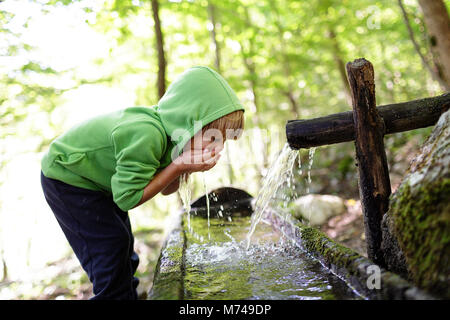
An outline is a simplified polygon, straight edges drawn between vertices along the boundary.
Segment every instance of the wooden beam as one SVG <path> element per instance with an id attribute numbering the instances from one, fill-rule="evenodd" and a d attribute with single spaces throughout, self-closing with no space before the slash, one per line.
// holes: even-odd
<path id="1" fill-rule="evenodd" d="M 363 58 L 346 64 L 347 73 L 352 95 L 353 116 L 355 131 L 355 144 L 359 175 L 359 189 L 364 220 L 368 258 L 381 266 L 385 266 L 381 250 L 381 243 L 382 239 L 381 224 L 382 217 L 389 207 L 389 198 L 391 191 L 388 168 L 383 138 L 385 131 L 385 124 L 379 115 L 376 107 L 374 73 L 372 64 Z"/>
<path id="2" fill-rule="evenodd" d="M 355 139 L 355 130 L 352 110 L 348 111 L 317 118 L 305 120 L 292 120 L 287 122 L 286 131 L 287 140 L 291 148 L 295 149 L 315 147 L 325 145 L 351 141 Z M 385 105 L 377 107 L 377 110 L 384 122 L 386 131 L 385 134 L 389 134 L 421 128 L 433 125 L 437 122 L 441 114 L 450 108 L 450 92 L 439 96 L 401 103 Z"/>

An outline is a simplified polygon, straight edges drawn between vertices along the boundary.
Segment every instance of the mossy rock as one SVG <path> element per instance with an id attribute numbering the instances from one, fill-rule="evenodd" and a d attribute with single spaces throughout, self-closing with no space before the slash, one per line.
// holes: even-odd
<path id="1" fill-rule="evenodd" d="M 401 274 L 414 282 L 417 286 L 445 299 L 450 298 L 449 286 L 450 282 L 450 174 L 450 111 L 446 111 L 441 117 L 431 134 L 410 166 L 406 175 L 398 189 L 391 199 L 389 212 L 385 216 L 383 220 L 383 239 L 382 248 L 385 260 L 389 269 Z"/>

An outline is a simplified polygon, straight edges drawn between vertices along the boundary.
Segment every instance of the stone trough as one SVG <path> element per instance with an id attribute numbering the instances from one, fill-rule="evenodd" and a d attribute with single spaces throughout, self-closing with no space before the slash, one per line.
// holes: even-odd
<path id="1" fill-rule="evenodd" d="M 244 244 L 246 235 L 250 226 L 250 218 L 252 197 L 244 191 L 231 188 L 220 188 L 209 193 L 210 219 L 206 219 L 206 197 L 204 196 L 193 202 L 190 215 L 180 211 L 173 229 L 169 234 L 161 251 L 155 274 L 153 286 L 149 294 L 149 299 L 220 299 L 274 299 L 278 300 L 291 299 L 434 299 L 396 274 L 385 270 L 354 251 L 331 240 L 316 228 L 306 226 L 290 217 L 284 217 L 273 209 L 266 210 L 263 220 L 257 228 L 254 242 L 247 251 Z"/>

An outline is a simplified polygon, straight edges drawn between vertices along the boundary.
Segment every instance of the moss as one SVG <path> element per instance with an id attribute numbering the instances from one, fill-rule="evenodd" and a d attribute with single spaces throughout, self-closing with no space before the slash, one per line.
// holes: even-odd
<path id="1" fill-rule="evenodd" d="M 156 267 L 153 285 L 150 294 L 150 299 L 157 300 L 166 300 L 183 299 L 183 253 L 184 239 L 182 229 L 174 229 L 169 236 L 163 248 Z"/>
<path id="2" fill-rule="evenodd" d="M 299 224 L 298 226 L 301 230 L 301 236 L 305 247 L 308 251 L 321 255 L 325 259 L 327 263 L 333 264 L 337 266 L 345 268 L 349 271 L 356 270 L 348 267 L 357 259 L 361 257 L 360 255 L 351 249 L 337 243 L 327 237 L 318 229 L 311 227 L 304 226 Z"/>
<path id="3" fill-rule="evenodd" d="M 450 180 L 447 176 L 434 182 L 411 188 L 408 183 L 404 183 L 394 196 L 391 203 L 391 213 L 394 219 L 394 232 L 405 257 L 410 278 L 420 287 L 446 297 L 450 296 L 448 288 L 450 271 L 449 267 L 450 243 Z"/>

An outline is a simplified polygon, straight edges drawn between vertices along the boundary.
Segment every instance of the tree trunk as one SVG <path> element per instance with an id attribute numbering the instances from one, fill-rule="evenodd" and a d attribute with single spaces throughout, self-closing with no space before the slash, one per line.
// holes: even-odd
<path id="1" fill-rule="evenodd" d="M 3 269 L 2 278 L 1 276 L 0 281 L 6 281 L 8 278 L 8 268 L 6 262 L 2 256 L 2 265 Z"/>
<path id="2" fill-rule="evenodd" d="M 210 22 L 212 26 L 210 31 L 211 35 L 211 40 L 214 46 L 215 52 L 215 67 L 217 72 L 221 75 L 221 61 L 220 46 L 217 40 L 216 33 L 216 9 L 214 5 L 210 1 L 208 4 L 208 14 Z M 228 166 L 228 176 L 230 185 L 234 184 L 234 173 L 230 154 L 230 150 L 227 145 L 225 148 L 225 153 L 227 158 Z"/>
<path id="3" fill-rule="evenodd" d="M 243 41 L 240 42 L 241 52 L 240 51 L 243 61 L 244 65 L 249 75 L 250 89 L 253 95 L 254 113 L 251 119 L 255 127 L 259 127 L 261 123 L 261 120 L 259 116 L 260 108 L 259 96 L 257 91 L 258 83 L 258 76 L 256 72 L 255 64 L 252 58 L 255 56 L 255 52 L 254 48 L 253 37 L 248 37 L 248 49 L 246 50 Z M 255 169 L 259 176 L 258 182 L 258 191 L 261 187 L 262 170 L 266 168 L 268 164 L 267 161 L 268 156 L 267 153 L 267 145 L 264 145 L 263 158 L 263 162 L 261 168 L 255 160 L 254 165 Z M 245 24 L 248 29 L 256 28 L 252 23 L 248 10 L 248 8 L 244 6 Z"/>
<path id="4" fill-rule="evenodd" d="M 166 62 L 164 48 L 164 43 L 163 36 L 161 28 L 161 24 L 159 16 L 159 5 L 158 0 L 152 0 L 151 3 L 154 22 L 154 28 L 156 39 L 156 43 L 158 55 L 158 71 L 157 86 L 159 98 L 163 96 L 166 90 Z"/>
<path id="5" fill-rule="evenodd" d="M 300 118 L 299 117 L 298 109 L 299 110 L 298 104 L 295 98 L 291 89 L 292 88 L 288 88 L 288 91 L 284 92 L 290 103 L 292 112 L 294 117 L 296 118 Z"/>
<path id="6" fill-rule="evenodd" d="M 442 68 L 442 76 L 449 87 L 450 85 L 450 19 L 444 3 L 442 0 L 419 0 L 419 3 L 424 15 L 424 18 L 428 33 L 430 37 L 432 47 L 436 48 L 436 51 L 439 56 L 439 63 Z"/>
<path id="7" fill-rule="evenodd" d="M 330 28 L 328 34 L 330 39 L 331 39 L 333 51 L 333 57 L 336 63 L 343 87 L 346 100 L 350 107 L 352 105 L 351 94 L 349 85 L 346 74 L 345 65 L 345 64 L 342 58 L 341 59 L 342 54 L 339 45 L 335 32 Z"/>
<path id="8" fill-rule="evenodd" d="M 220 46 L 217 40 L 216 33 L 216 9 L 214 5 L 210 2 L 208 4 L 208 14 L 210 22 L 212 26 L 211 31 L 210 29 L 212 43 L 213 43 L 215 51 L 215 68 L 220 75 L 221 71 L 221 61 Z"/>
<path id="9" fill-rule="evenodd" d="M 408 31 L 408 33 L 415 49 L 419 56 L 425 68 L 429 71 L 432 78 L 440 84 L 443 89 L 449 91 L 450 89 L 450 84 L 438 74 L 437 70 L 433 69 L 432 67 L 423 54 L 420 47 L 415 38 L 414 33 L 410 24 L 408 16 L 405 8 L 403 4 L 402 0 L 398 0 L 398 3 L 402 12 L 403 18 Z"/>
<path id="10" fill-rule="evenodd" d="M 287 50 L 286 46 L 286 42 L 283 36 L 285 30 L 282 25 L 280 21 L 280 15 L 275 1 L 269 1 L 270 7 L 272 12 L 276 17 L 274 22 L 280 36 L 280 51 L 275 53 L 280 55 L 283 73 L 287 80 L 287 89 L 281 92 L 287 97 L 291 107 L 292 113 L 294 118 L 299 118 L 299 107 L 294 97 L 293 88 L 293 84 L 289 80 L 291 73 L 291 67 L 289 62 L 289 58 L 286 54 Z"/>

